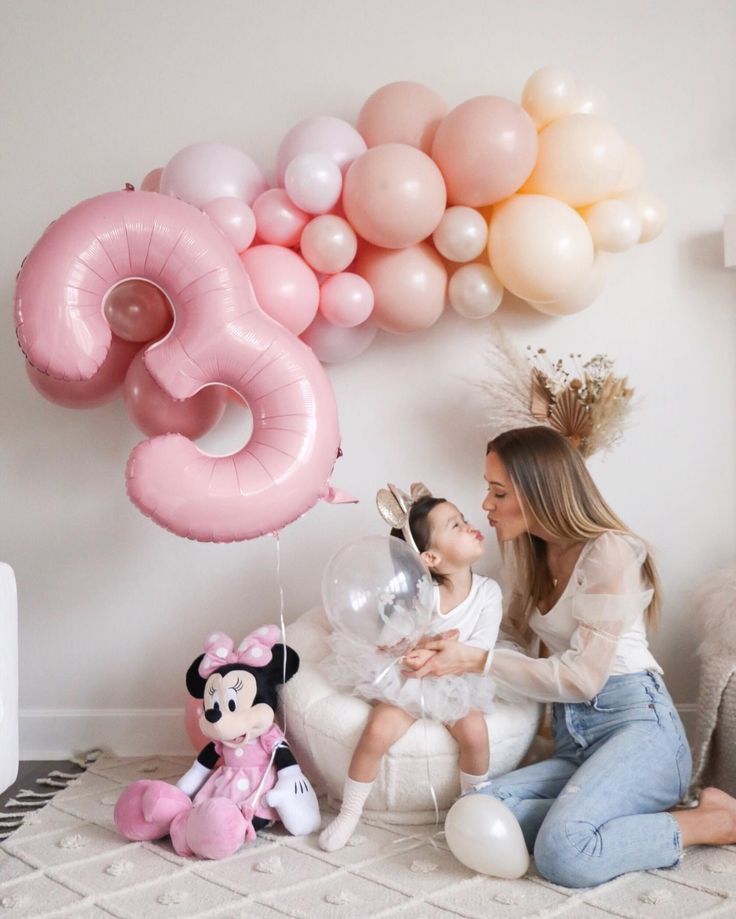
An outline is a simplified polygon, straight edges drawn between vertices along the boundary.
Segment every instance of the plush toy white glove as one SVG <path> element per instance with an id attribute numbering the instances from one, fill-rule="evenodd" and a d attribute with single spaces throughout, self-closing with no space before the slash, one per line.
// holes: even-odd
<path id="1" fill-rule="evenodd" d="M 297 836 L 307 835 L 317 830 L 320 826 L 321 821 L 319 807 L 316 795 L 309 781 L 297 764 L 279 770 L 276 785 L 265 796 L 266 804 L 275 808 L 283 825 L 290 834 Z"/>
<path id="2" fill-rule="evenodd" d="M 191 798 L 195 795 L 210 775 L 212 770 L 207 768 L 195 760 L 193 764 L 187 772 L 177 781 L 176 786 L 178 788 Z"/>

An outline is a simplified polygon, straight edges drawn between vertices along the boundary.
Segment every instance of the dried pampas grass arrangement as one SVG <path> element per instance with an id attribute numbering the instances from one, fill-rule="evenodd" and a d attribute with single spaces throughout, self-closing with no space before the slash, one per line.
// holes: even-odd
<path id="1" fill-rule="evenodd" d="M 490 439 L 507 430 L 543 424 L 553 427 L 570 440 L 586 459 L 597 452 L 611 450 L 621 440 L 632 409 L 633 388 L 629 387 L 627 378 L 613 375 L 613 361 L 604 354 L 596 355 L 581 365 L 581 355 L 570 354 L 573 369 L 568 369 L 562 360 L 551 362 L 544 348 L 533 351 L 529 345 L 525 356 L 516 351 L 496 327 L 489 345 L 487 354 L 488 376 L 478 384 L 487 398 L 486 416 Z"/>

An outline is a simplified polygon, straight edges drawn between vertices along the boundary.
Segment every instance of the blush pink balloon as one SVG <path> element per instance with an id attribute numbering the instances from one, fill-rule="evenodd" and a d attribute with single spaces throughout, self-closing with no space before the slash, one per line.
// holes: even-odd
<path id="1" fill-rule="evenodd" d="M 15 302 L 15 326 L 19 344 L 33 366 L 66 380 L 93 378 L 111 350 L 111 330 L 101 308 L 106 291 L 127 278 L 143 278 L 160 287 L 170 299 L 176 318 L 171 333 L 145 351 L 145 365 L 160 387 L 176 400 L 188 399 L 210 383 L 230 387 L 249 405 L 253 421 L 253 435 L 242 448 L 226 456 L 209 456 L 183 435 L 169 434 L 144 441 L 131 452 L 126 469 L 126 485 L 131 500 L 148 517 L 178 535 L 210 543 L 243 540 L 280 530 L 320 501 L 343 502 L 352 498 L 329 483 L 340 443 L 334 395 L 325 372 L 311 350 L 295 336 L 260 310 L 243 266 L 233 248 L 200 210 L 170 196 L 125 190 L 102 195 L 79 204 L 54 222 L 32 249 L 19 272 Z"/>
<path id="2" fill-rule="evenodd" d="M 299 208 L 291 201 L 283 188 L 274 188 L 266 191 L 257 198 L 253 204 L 253 211 L 255 216 L 258 237 L 265 243 L 290 247 L 298 244 L 302 231 L 309 221 L 311 217 Z"/>
<path id="3" fill-rule="evenodd" d="M 141 183 L 140 189 L 143 191 L 149 191 L 158 192 L 160 189 L 161 176 L 163 172 L 163 168 L 159 167 L 148 172 Z"/>
<path id="4" fill-rule="evenodd" d="M 480 96 L 465 101 L 450 112 L 441 122 L 434 137 L 432 157 L 444 176 L 449 203 L 473 206 L 489 205 L 508 197 L 522 186 L 534 168 L 537 152 L 537 134 L 532 119 L 523 108 L 511 100 L 494 96 Z"/>
<path id="5" fill-rule="evenodd" d="M 169 433 L 177 433 L 193 439 L 203 436 L 217 424 L 225 410 L 228 390 L 222 386 L 208 386 L 183 401 L 172 399 L 156 382 L 145 367 L 144 352 L 140 351 L 133 360 L 125 376 L 124 397 L 129 416 L 135 425 L 145 434 L 152 437 Z"/>
<path id="6" fill-rule="evenodd" d="M 421 84 L 410 81 L 398 81 L 379 88 L 367 99 L 359 113 L 356 126 L 369 148 L 388 143 L 401 143 L 416 147 L 429 155 L 437 127 L 448 111 L 447 103 L 433 90 Z"/>
<path id="7" fill-rule="evenodd" d="M 326 320 L 333 325 L 344 327 L 354 327 L 368 319 L 374 307 L 374 295 L 370 284 L 357 273 L 343 272 L 329 278 L 321 285 L 319 311 Z"/>
<path id="8" fill-rule="evenodd" d="M 357 249 L 357 238 L 355 232 L 347 221 L 337 215 L 322 215 L 315 218 L 306 226 L 301 235 L 300 246 L 302 257 L 315 271 L 324 274 L 334 274 L 342 271 L 349 266 L 355 257 Z"/>
<path id="9" fill-rule="evenodd" d="M 353 359 L 365 351 L 373 341 L 377 333 L 377 329 L 371 322 L 365 322 L 359 325 L 351 327 L 337 326 L 330 323 L 324 317 L 318 313 L 311 325 L 303 332 L 301 338 L 313 351 L 318 360 L 324 363 L 343 363 Z"/>
<path id="10" fill-rule="evenodd" d="M 164 194 L 174 196 L 202 208 L 208 202 L 221 197 L 233 197 L 243 199 L 249 206 L 267 187 L 267 183 L 261 171 L 252 159 L 239 149 L 226 144 L 201 142 L 190 145 L 177 152 L 164 168 L 161 178 L 160 191 Z"/>
<path id="11" fill-rule="evenodd" d="M 386 248 L 403 248 L 414 245 L 430 235 L 442 219 L 446 203 L 445 185 L 441 173 L 430 157 L 413 147 L 403 144 L 385 144 L 370 149 L 351 165 L 346 175 L 342 202 L 347 218 L 358 234 L 372 244 Z"/>
<path id="12" fill-rule="evenodd" d="M 251 281 L 258 303 L 265 313 L 296 335 L 300 334 L 313 320 L 319 306 L 319 285 L 313 272 L 300 256 L 285 247 L 269 245 L 252 247 L 242 254 L 241 261 Z"/>
<path id="13" fill-rule="evenodd" d="M 239 254 L 250 246 L 255 236 L 256 228 L 256 220 L 253 210 L 243 200 L 236 198 L 217 198 L 204 205 L 203 210 L 225 235 Z"/>
<path id="14" fill-rule="evenodd" d="M 105 316 L 113 333 L 119 337 L 128 341 L 140 343 L 162 337 L 173 325 L 173 316 L 168 299 L 158 287 L 144 280 L 138 279 L 130 279 L 118 284 L 109 291 L 105 298 L 103 308 Z"/>
<path id="15" fill-rule="evenodd" d="M 203 710 L 203 700 L 188 696 L 185 703 L 185 714 L 184 719 L 186 732 L 194 750 L 198 753 L 212 741 L 201 732 L 199 725 L 199 720 Z"/>
<path id="16" fill-rule="evenodd" d="M 439 255 L 426 242 L 405 249 L 389 251 L 369 246 L 362 247 L 353 269 L 371 285 L 375 299 L 374 309 L 371 315 L 371 322 L 388 332 L 401 333 L 412 332 L 428 328 L 438 320 L 446 306 L 447 272 Z"/>
<path id="17" fill-rule="evenodd" d="M 27 375 L 34 388 L 49 401 L 57 405 L 69 408 L 92 408 L 106 403 L 116 398 L 123 383 L 129 366 L 140 349 L 140 345 L 113 336 L 107 356 L 97 372 L 91 379 L 71 381 L 59 379 L 42 372 L 26 360 Z"/>
<path id="18" fill-rule="evenodd" d="M 342 187 L 342 174 L 338 165 L 327 154 L 316 152 L 298 154 L 287 166 L 284 178 L 285 189 L 292 202 L 298 207 L 310 214 L 324 214 L 334 207 L 340 198 Z"/>
<path id="19" fill-rule="evenodd" d="M 304 120 L 293 127 L 282 140 L 277 153 L 276 167 L 278 184 L 283 185 L 287 166 L 297 156 L 303 153 L 319 152 L 328 155 L 340 168 L 343 173 L 354 160 L 366 151 L 365 141 L 354 127 L 344 120 L 331 116 L 317 116 Z"/>

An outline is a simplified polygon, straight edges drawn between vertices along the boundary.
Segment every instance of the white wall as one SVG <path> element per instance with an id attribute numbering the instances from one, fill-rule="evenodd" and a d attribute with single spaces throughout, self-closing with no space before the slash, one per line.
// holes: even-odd
<path id="1" fill-rule="evenodd" d="M 126 499 L 122 471 L 129 451 L 140 438 L 119 402 L 91 411 L 62 410 L 42 400 L 27 383 L 14 334 L 11 305 L 16 267 L 51 219 L 84 198 L 134 182 L 190 141 L 219 140 L 236 144 L 270 168 L 282 133 L 305 116 L 328 113 L 353 119 L 370 91 L 394 79 L 415 79 L 436 88 L 453 104 L 483 92 L 518 98 L 527 76 L 544 64 L 565 65 L 608 92 L 612 121 L 643 151 L 650 185 L 669 205 L 669 224 L 660 240 L 621 256 L 600 300 L 580 315 L 553 321 L 516 302 L 498 313 L 513 342 L 547 347 L 552 355 L 609 353 L 643 398 L 636 425 L 613 456 L 591 467 L 610 502 L 656 549 L 666 591 L 664 626 L 653 642 L 674 696 L 686 708 L 697 700 L 691 591 L 710 571 L 732 559 L 736 549 L 736 279 L 722 267 L 721 230 L 724 214 L 736 208 L 736 120 L 729 100 L 736 77 L 736 7 L 729 0 L 581 2 L 398 0 L 211 2 L 4 2 L 2 10 L 0 147 L 2 292 L 4 307 L 0 340 L 0 557 L 14 566 L 19 583 L 22 757 L 48 756 L 105 742 L 121 752 L 187 748 L 176 709 L 184 700 L 183 675 L 204 634 L 218 626 L 239 636 L 252 626 L 278 617 L 275 543 L 270 537 L 237 545 L 201 545 L 171 536 L 143 517 Z M 340 408 L 344 451 L 333 481 L 362 497 L 359 506 L 319 506 L 281 534 L 281 568 L 288 622 L 318 600 L 320 568 L 335 549 L 353 536 L 383 530 L 372 506 L 374 491 L 388 479 L 401 483 L 422 479 L 480 521 L 484 435 L 480 402 L 469 383 L 482 372 L 486 327 L 448 315 L 429 332 L 404 338 L 382 335 L 362 359 L 329 370 Z M 232 411 L 206 445 L 231 447 L 244 440 L 244 418 Z M 483 571 L 496 570 L 497 553 L 492 536 Z"/>

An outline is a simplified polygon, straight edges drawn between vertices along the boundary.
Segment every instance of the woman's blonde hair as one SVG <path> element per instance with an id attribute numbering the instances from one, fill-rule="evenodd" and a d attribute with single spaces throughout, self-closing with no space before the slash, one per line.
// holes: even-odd
<path id="1" fill-rule="evenodd" d="M 566 438 L 550 427 L 540 425 L 507 431 L 488 442 L 487 454 L 495 453 L 505 468 L 523 513 L 553 537 L 565 540 L 588 540 L 610 531 L 636 536 L 613 511 L 605 501 L 590 475 L 580 454 Z M 546 557 L 546 543 L 540 538 L 526 532 L 512 541 L 512 562 L 515 583 L 506 616 L 521 639 L 528 641 L 531 636 L 528 626 L 529 616 L 536 605 L 551 592 L 553 585 Z M 651 555 L 648 551 L 642 567 L 644 576 L 654 591 L 648 610 L 648 623 L 656 627 L 660 610 L 660 586 L 657 571 Z M 501 543 L 502 558 L 507 561 L 506 546 Z"/>

